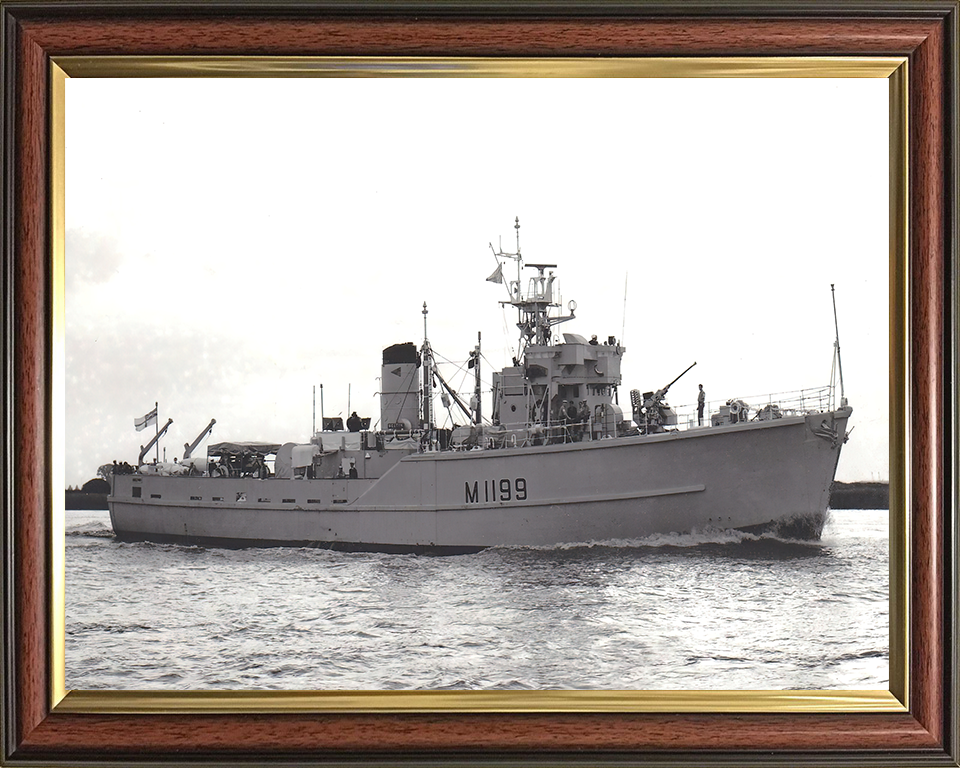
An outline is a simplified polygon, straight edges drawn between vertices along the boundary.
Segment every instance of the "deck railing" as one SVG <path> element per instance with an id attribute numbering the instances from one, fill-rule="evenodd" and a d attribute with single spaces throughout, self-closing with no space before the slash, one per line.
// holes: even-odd
<path id="1" fill-rule="evenodd" d="M 737 396 L 724 400 L 707 402 L 704 412 L 703 427 L 711 426 L 711 415 L 719 413 L 721 408 L 735 402 L 747 405 L 746 413 L 740 417 L 740 421 L 761 420 L 765 418 L 772 418 L 828 411 L 835 407 L 835 395 L 833 386 L 827 385 L 788 392 L 759 395 Z M 698 427 L 697 404 L 686 404 L 674 407 L 678 423 L 674 428 L 682 430 Z"/>
<path id="2" fill-rule="evenodd" d="M 728 400 L 710 401 L 706 404 L 702 425 L 697 424 L 697 404 L 688 404 L 673 408 L 677 415 L 677 424 L 666 426 L 667 431 L 683 431 L 692 429 L 712 427 L 712 416 L 721 412 L 721 408 L 726 407 L 735 402 L 742 407 L 737 421 L 766 420 L 831 410 L 835 404 L 833 387 L 824 386 L 781 393 L 733 397 Z M 502 429 L 487 427 L 474 445 L 462 444 L 453 445 L 453 449 L 491 449 L 550 444 L 584 442 L 619 436 L 610 428 L 591 419 L 583 423 L 543 425 L 533 435 L 528 428 Z"/>

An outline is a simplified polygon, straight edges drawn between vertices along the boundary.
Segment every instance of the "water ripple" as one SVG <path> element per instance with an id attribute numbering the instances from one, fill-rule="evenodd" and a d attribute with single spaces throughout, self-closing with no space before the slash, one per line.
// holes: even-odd
<path id="1" fill-rule="evenodd" d="M 672 689 L 803 689 L 884 688 L 887 683 L 887 628 L 888 616 L 886 512 L 835 512 L 820 544 L 808 544 L 722 532 L 537 548 L 501 547 L 449 558 L 334 552 L 309 548 L 222 550 L 170 545 L 121 544 L 111 538 L 107 514 L 86 512 L 67 525 L 67 685 L 79 689 L 382 689 L 387 690 Z"/>

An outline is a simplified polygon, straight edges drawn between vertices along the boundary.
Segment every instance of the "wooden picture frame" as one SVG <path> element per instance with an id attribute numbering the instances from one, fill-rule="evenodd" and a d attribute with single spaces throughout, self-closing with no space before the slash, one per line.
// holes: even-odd
<path id="1" fill-rule="evenodd" d="M 957 2 L 800 3 L 703 5 L 691 3 L 506 4 L 197 3 L 165 2 L 114 4 L 80 0 L 73 2 L 2 2 L 3 80 L 4 499 L 3 760 L 18 764 L 183 762 L 414 763 L 563 762 L 661 764 L 958 764 L 956 436 L 957 192 Z M 890 233 L 904 239 L 909 266 L 902 284 L 909 338 L 899 340 L 909 364 L 903 388 L 909 397 L 904 450 L 905 476 L 897 481 L 910 515 L 907 539 L 909 641 L 891 651 L 903 656 L 906 706 L 883 711 L 785 712 L 733 706 L 726 712 L 701 712 L 665 698 L 663 711 L 619 711 L 615 705 L 568 713 L 545 704 L 523 711 L 350 711 L 312 712 L 309 706 L 258 712 L 181 697 L 174 706 L 160 696 L 124 711 L 70 709 L 55 701 L 49 650 L 58 619 L 49 598 L 57 564 L 49 546 L 56 489 L 52 477 L 53 317 L 58 310 L 51 290 L 52 212 L 61 201 L 50 118 L 58 57 L 134 56 L 285 57 L 305 56 L 586 57 L 874 56 L 906 58 L 909 83 L 907 118 L 908 184 L 904 190 L 909 229 Z"/>

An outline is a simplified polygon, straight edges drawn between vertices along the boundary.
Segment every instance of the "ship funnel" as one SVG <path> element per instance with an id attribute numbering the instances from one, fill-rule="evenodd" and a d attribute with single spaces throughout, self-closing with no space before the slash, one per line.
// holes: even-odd
<path id="1" fill-rule="evenodd" d="M 410 425 L 419 423 L 419 379 L 417 371 L 419 364 L 417 348 L 411 341 L 391 346 L 383 350 L 381 378 L 381 430 L 408 430 Z"/>

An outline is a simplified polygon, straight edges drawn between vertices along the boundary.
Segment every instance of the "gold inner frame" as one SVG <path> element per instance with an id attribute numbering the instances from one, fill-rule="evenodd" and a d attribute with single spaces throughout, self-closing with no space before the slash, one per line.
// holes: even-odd
<path id="1" fill-rule="evenodd" d="M 380 57 L 192 57 L 83 56 L 52 58 L 50 81 L 50 207 L 52 311 L 51 408 L 52 432 L 50 492 L 53 503 L 50 531 L 51 576 L 50 705 L 57 713 L 215 713 L 564 712 L 756 713 L 903 712 L 908 710 L 909 605 L 908 442 L 910 436 L 908 366 L 909 249 L 908 210 L 908 63 L 905 57 L 745 57 L 703 58 L 515 59 Z M 65 440 L 65 80 L 70 77 L 211 77 L 474 77 L 843 78 L 886 78 L 889 82 L 889 332 L 890 536 L 889 690 L 825 691 L 278 691 L 67 691 L 65 684 L 65 510 L 64 506 Z"/>

